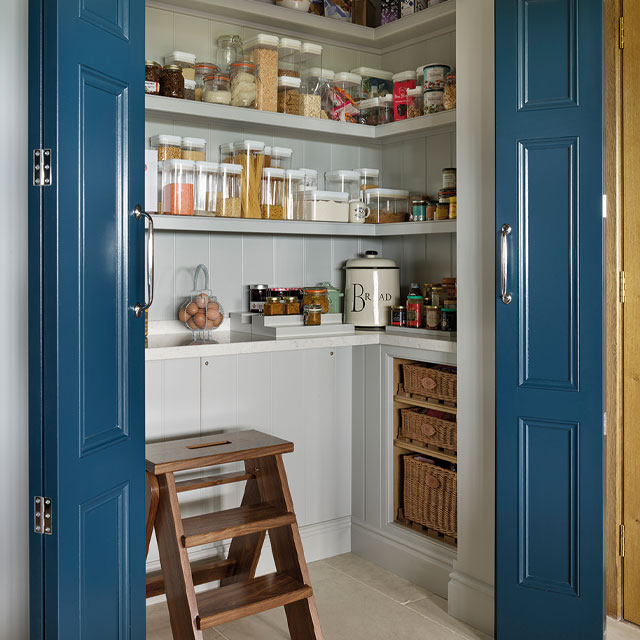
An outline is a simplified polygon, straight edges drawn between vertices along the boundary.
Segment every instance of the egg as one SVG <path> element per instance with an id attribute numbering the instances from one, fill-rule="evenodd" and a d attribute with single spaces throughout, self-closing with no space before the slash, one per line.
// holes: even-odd
<path id="1" fill-rule="evenodd" d="M 207 320 L 206 323 L 205 329 L 208 330 L 209 330 L 213 329 L 215 325 L 213 320 Z"/>
<path id="2" fill-rule="evenodd" d="M 203 312 L 199 312 L 193 316 L 193 320 L 199 329 L 203 329 L 205 326 L 206 322 L 206 318 L 204 313 Z"/>
<path id="3" fill-rule="evenodd" d="M 213 325 L 214 327 L 218 327 L 222 322 L 223 321 L 223 317 L 220 313 L 217 319 L 212 319 Z"/>
<path id="4" fill-rule="evenodd" d="M 219 309 L 219 305 L 216 305 L 215 309 L 210 304 L 207 309 L 207 318 L 211 319 L 215 318 L 219 315 L 220 315 Z"/>
<path id="5" fill-rule="evenodd" d="M 216 311 L 220 310 L 219 309 L 219 303 L 214 301 L 210 301 L 207 306 L 207 310 L 209 313 L 209 310 Z"/>
<path id="6" fill-rule="evenodd" d="M 188 304 L 186 308 L 187 314 L 191 316 L 197 313 L 198 311 L 198 306 L 196 302 L 192 302 Z"/>
<path id="7" fill-rule="evenodd" d="M 211 312 L 207 311 L 207 318 L 214 321 L 218 321 L 218 320 L 221 316 L 221 314 L 216 310 L 212 310 Z"/>
<path id="8" fill-rule="evenodd" d="M 194 318 L 189 317 L 187 320 L 187 325 L 190 329 L 195 330 L 199 329 L 198 328 L 195 323 L 193 319 Z"/>
<path id="9" fill-rule="evenodd" d="M 179 311 L 179 320 L 182 322 L 186 322 L 188 317 L 186 307 L 182 307 Z"/>
<path id="10" fill-rule="evenodd" d="M 196 301 L 197 305 L 200 309 L 204 309 L 209 301 L 209 296 L 206 294 L 202 293 L 196 297 Z"/>

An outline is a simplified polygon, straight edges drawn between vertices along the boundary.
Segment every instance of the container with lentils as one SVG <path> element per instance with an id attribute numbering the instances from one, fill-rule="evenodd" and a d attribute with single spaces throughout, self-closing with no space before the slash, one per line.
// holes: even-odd
<path id="1" fill-rule="evenodd" d="M 145 93 L 151 95 L 160 95 L 160 82 L 162 67 L 159 63 L 151 60 L 145 60 Z"/>
<path id="2" fill-rule="evenodd" d="M 174 159 L 181 159 L 182 148 L 181 150 L 182 138 L 179 136 L 168 135 L 162 134 L 154 135 L 150 140 L 150 144 L 151 148 L 157 150 L 158 160 L 159 161 Z"/>
<path id="3" fill-rule="evenodd" d="M 160 84 L 160 94 L 163 96 L 184 99 L 184 76 L 183 78 L 181 67 L 174 65 L 167 65 L 162 69 Z"/>

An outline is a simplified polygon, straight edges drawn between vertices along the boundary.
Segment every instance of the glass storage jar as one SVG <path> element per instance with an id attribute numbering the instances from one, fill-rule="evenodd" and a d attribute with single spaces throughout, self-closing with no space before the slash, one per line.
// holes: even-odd
<path id="1" fill-rule="evenodd" d="M 204 92 L 204 77 L 219 73 L 219 68 L 214 64 L 210 62 L 197 62 L 195 66 L 195 101 L 202 101 Z"/>
<path id="2" fill-rule="evenodd" d="M 206 161 L 206 140 L 201 138 L 183 137 L 181 145 L 181 158 L 183 159 L 197 161 Z"/>
<path id="3" fill-rule="evenodd" d="M 347 72 L 341 72 L 334 75 L 333 90 L 334 93 L 333 98 L 332 119 L 337 120 L 357 123 L 359 115 L 358 101 L 358 97 L 362 80 L 361 76 Z"/>
<path id="4" fill-rule="evenodd" d="M 283 76 L 300 77 L 300 58 L 302 43 L 300 40 L 284 37 L 280 38 L 278 50 L 278 76 Z"/>
<path id="5" fill-rule="evenodd" d="M 195 188 L 194 215 L 206 215 L 211 216 L 216 215 L 216 204 L 218 188 L 218 163 L 199 161 L 195 163 Z"/>
<path id="6" fill-rule="evenodd" d="M 285 194 L 284 219 L 291 220 L 302 220 L 302 209 L 304 193 L 304 179 L 305 175 L 303 171 L 290 169 L 285 171 Z"/>
<path id="7" fill-rule="evenodd" d="M 278 53 L 279 37 L 262 33 L 245 43 L 245 50 L 251 61 L 258 66 L 258 76 L 256 109 L 274 112 L 278 111 Z"/>
<path id="8" fill-rule="evenodd" d="M 365 223 L 389 223 L 404 222 L 408 220 L 409 200 L 409 192 L 404 190 L 378 188 L 365 190 L 365 204 L 370 208 L 370 214 Z"/>
<path id="9" fill-rule="evenodd" d="M 193 215 L 194 209 L 194 197 L 195 163 L 189 160 L 174 159 L 172 160 L 167 160 L 163 162 L 162 178 L 163 198 L 162 196 L 163 210 L 163 214 L 182 215 Z"/>
<path id="10" fill-rule="evenodd" d="M 407 96 L 409 100 L 407 115 L 408 118 L 413 118 L 422 116 L 424 107 L 424 93 L 422 87 L 416 87 L 407 91 Z"/>
<path id="11" fill-rule="evenodd" d="M 388 94 L 380 98 L 380 107 L 379 124 L 386 124 L 390 123 L 394 121 L 394 99 L 393 94 Z"/>
<path id="12" fill-rule="evenodd" d="M 327 288 L 319 287 L 304 287 L 302 302 L 303 306 L 312 305 L 319 305 L 323 314 L 328 313 L 330 308 L 330 301 Z"/>
<path id="13" fill-rule="evenodd" d="M 221 74 L 216 74 L 204 77 L 204 101 L 212 103 L 229 105 L 231 101 L 230 81 L 228 76 Z"/>
<path id="14" fill-rule="evenodd" d="M 284 303 L 279 297 L 275 296 L 270 296 L 266 298 L 263 310 L 264 316 L 271 316 L 284 315 Z"/>
<path id="15" fill-rule="evenodd" d="M 248 108 L 255 108 L 257 92 L 257 66 L 249 61 L 243 61 L 230 64 L 231 69 L 230 73 L 231 85 L 231 105 Z"/>
<path id="16" fill-rule="evenodd" d="M 445 110 L 450 110 L 456 108 L 456 73 L 452 72 L 447 74 L 445 84 L 443 98 L 443 105 Z"/>
<path id="17" fill-rule="evenodd" d="M 366 189 L 377 188 L 379 187 L 380 179 L 380 170 L 372 168 L 360 168 L 355 170 L 359 176 L 359 187 L 361 199 L 363 199 L 364 195 L 363 193 Z"/>
<path id="18" fill-rule="evenodd" d="M 324 191 L 313 190 L 315 191 L 305 191 L 303 209 L 303 219 L 310 221 L 341 222 L 348 222 L 349 218 L 349 194 L 344 192 Z"/>
<path id="19" fill-rule="evenodd" d="M 220 35 L 217 39 L 217 48 L 216 59 L 217 65 L 221 73 L 229 75 L 230 65 L 243 59 L 243 46 L 240 36 L 227 34 L 228 35 Z"/>
<path id="20" fill-rule="evenodd" d="M 261 216 L 264 219 L 279 220 L 284 220 L 284 200 L 285 170 L 276 168 L 264 168 L 262 174 L 261 203 Z"/>
<path id="21" fill-rule="evenodd" d="M 184 79 L 184 100 L 195 100 L 195 88 L 196 84 L 195 80 Z"/>
<path id="22" fill-rule="evenodd" d="M 240 165 L 229 163 L 223 163 L 219 165 L 217 177 L 217 186 L 215 211 L 217 216 L 222 217 L 230 217 L 237 218 L 241 217 L 241 186 L 242 168 Z"/>
<path id="23" fill-rule="evenodd" d="M 317 67 L 315 68 L 303 69 L 302 73 L 301 94 L 301 99 L 300 103 L 301 115 L 305 115 L 309 117 L 316 117 L 324 119 L 330 119 L 333 107 L 332 90 L 332 85 L 335 75 L 334 71 Z"/>
<path id="24" fill-rule="evenodd" d="M 190 53 L 179 51 L 175 51 L 164 57 L 165 66 L 170 65 L 178 66 L 181 70 L 184 80 L 195 80 L 195 67 L 196 55 Z"/>
<path id="25" fill-rule="evenodd" d="M 348 193 L 350 201 L 358 200 L 360 187 L 360 175 L 357 171 L 349 170 L 337 170 L 325 172 L 325 186 L 328 191 L 344 192 Z"/>
<path id="26" fill-rule="evenodd" d="M 359 123 L 364 125 L 377 126 L 380 122 L 380 98 L 376 97 L 359 101 Z"/>
<path id="27" fill-rule="evenodd" d="M 260 141 L 245 140 L 234 143 L 234 163 L 240 165 L 243 169 L 242 173 L 241 194 L 242 217 L 258 219 L 262 217 L 260 203 L 262 174 L 264 166 L 264 143 Z"/>
<path id="28" fill-rule="evenodd" d="M 164 67 L 161 73 L 160 88 L 160 93 L 162 96 L 176 98 L 184 98 L 184 79 L 180 67 L 176 65 L 169 65 Z"/>
<path id="29" fill-rule="evenodd" d="M 151 148 L 157 150 L 158 161 L 161 161 L 173 159 L 181 159 L 181 147 L 182 139 L 180 136 L 176 136 L 163 134 L 159 134 L 150 138 L 150 142 Z"/>
<path id="30" fill-rule="evenodd" d="M 277 102 L 278 112 L 291 115 L 299 115 L 300 93 L 301 79 L 296 77 L 284 76 L 280 76 L 278 79 Z"/>
<path id="31" fill-rule="evenodd" d="M 160 95 L 160 81 L 162 66 L 157 62 L 150 60 L 145 60 L 145 93 L 151 95 Z"/>
<path id="32" fill-rule="evenodd" d="M 308 305 L 304 305 L 304 326 L 317 326 L 321 325 L 322 319 L 322 306 L 315 304 Z"/>
<path id="33" fill-rule="evenodd" d="M 300 315 L 300 301 L 298 297 L 294 296 L 287 296 L 283 298 L 284 306 L 284 311 L 285 315 Z"/>
<path id="34" fill-rule="evenodd" d="M 278 168 L 287 170 L 291 168 L 293 152 L 292 148 L 281 147 L 277 147 L 271 147 L 270 162 L 270 167 Z"/>

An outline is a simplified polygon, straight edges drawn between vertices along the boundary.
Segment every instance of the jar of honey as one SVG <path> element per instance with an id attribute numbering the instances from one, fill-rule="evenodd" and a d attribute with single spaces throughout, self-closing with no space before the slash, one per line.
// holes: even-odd
<path id="1" fill-rule="evenodd" d="M 269 316 L 284 315 L 284 304 L 279 297 L 267 297 L 264 306 L 264 315 Z"/>

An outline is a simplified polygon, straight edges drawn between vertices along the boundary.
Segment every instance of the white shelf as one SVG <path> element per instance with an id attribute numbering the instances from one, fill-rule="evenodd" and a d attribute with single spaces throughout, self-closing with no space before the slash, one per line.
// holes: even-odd
<path id="1" fill-rule="evenodd" d="M 456 0 L 448 0 L 441 4 L 375 29 L 282 7 L 249 0 L 173 0 L 169 2 L 159 2 L 155 0 L 147 0 L 146 6 L 169 9 L 175 11 L 221 19 L 253 28 L 285 34 L 293 34 L 329 43 L 338 43 L 370 52 L 381 52 L 416 38 L 424 39 L 430 35 L 454 29 L 456 24 Z"/>
<path id="2" fill-rule="evenodd" d="M 378 126 L 371 126 L 298 116 L 195 101 L 148 95 L 144 97 L 146 117 L 161 116 L 205 125 L 231 123 L 267 130 L 272 133 L 276 130 L 284 134 L 294 133 L 300 137 L 312 139 L 319 138 L 326 141 L 330 138 L 342 141 L 348 139 L 382 143 L 426 133 L 438 133 L 446 129 L 452 130 L 455 126 L 456 118 L 455 109 Z"/>
<path id="3" fill-rule="evenodd" d="M 257 219 L 164 215 L 152 214 L 155 230 L 194 232 L 259 233 L 277 235 L 303 235 L 375 237 L 456 233 L 456 220 L 378 224 L 331 223 L 325 222 L 265 220 Z"/>

